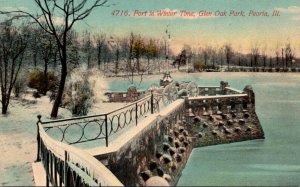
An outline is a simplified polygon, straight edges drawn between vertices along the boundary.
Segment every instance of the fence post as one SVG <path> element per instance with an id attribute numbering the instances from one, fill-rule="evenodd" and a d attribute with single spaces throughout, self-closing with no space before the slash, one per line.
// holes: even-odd
<path id="1" fill-rule="evenodd" d="M 154 99 L 153 92 L 151 89 L 151 114 L 155 113 L 154 112 Z"/>
<path id="2" fill-rule="evenodd" d="M 105 137 L 106 143 L 106 147 L 108 147 L 108 121 L 107 114 L 105 114 Z"/>
<path id="3" fill-rule="evenodd" d="M 135 106 L 136 110 L 135 109 L 136 114 L 135 117 L 136 123 L 136 127 L 138 123 L 138 106 L 136 102 Z"/>
<path id="4" fill-rule="evenodd" d="M 46 156 L 46 169 L 45 167 L 46 173 L 46 187 L 49 187 L 49 153 L 47 149 Z"/>
<path id="5" fill-rule="evenodd" d="M 68 184 L 68 178 L 67 180 L 68 175 L 67 170 L 67 160 L 68 154 L 67 156 L 67 151 L 65 151 L 64 156 L 64 186 L 68 186 L 67 182 Z"/>
<path id="6" fill-rule="evenodd" d="M 37 162 L 41 161 L 40 156 L 40 138 L 39 127 L 39 123 L 41 123 L 41 117 L 43 116 L 39 115 L 37 116 L 38 120 L 36 124 L 37 124 L 37 158 L 35 162 Z"/>

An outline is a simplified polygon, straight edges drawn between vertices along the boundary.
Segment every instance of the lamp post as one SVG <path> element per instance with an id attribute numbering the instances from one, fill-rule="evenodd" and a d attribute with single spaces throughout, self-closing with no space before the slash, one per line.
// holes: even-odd
<path id="1" fill-rule="evenodd" d="M 171 38 L 171 35 L 168 29 L 169 24 L 168 23 L 165 33 L 166 33 L 165 46 L 165 53 L 166 57 L 165 62 L 167 66 L 167 72 L 169 72 L 169 61 L 168 63 L 169 55 L 169 50 Z"/>

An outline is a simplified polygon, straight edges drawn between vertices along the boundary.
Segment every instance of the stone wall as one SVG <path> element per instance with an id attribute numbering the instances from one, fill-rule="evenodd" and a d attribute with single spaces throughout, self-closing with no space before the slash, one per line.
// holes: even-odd
<path id="1" fill-rule="evenodd" d="M 186 106 L 189 110 L 190 131 L 195 138 L 194 147 L 204 146 L 225 143 L 235 142 L 254 139 L 260 139 L 264 138 L 264 133 L 255 111 L 255 96 L 251 86 L 246 86 L 242 94 L 218 96 L 206 97 L 202 97 L 186 99 Z"/>
<path id="2" fill-rule="evenodd" d="M 177 100 L 158 113 L 149 115 L 144 121 L 140 121 L 138 125 L 139 129 L 132 129 L 120 136 L 115 149 L 109 148 L 106 154 L 95 155 L 96 158 L 104 163 L 125 186 L 148 186 L 152 185 L 157 186 L 171 185 L 172 186 L 176 184 L 193 148 L 203 146 L 225 143 L 264 138 L 264 133 L 255 111 L 255 95 L 251 86 L 246 86 L 242 92 L 229 87 L 228 82 L 221 82 L 220 87 L 210 87 L 204 91 L 211 94 Z M 114 147 L 113 142 L 109 145 Z M 219 95 L 212 95 L 214 93 Z"/>
<path id="3" fill-rule="evenodd" d="M 128 142 L 119 149 L 106 155 L 106 165 L 125 186 L 147 186 L 155 184 L 157 186 L 168 185 L 172 186 L 176 184 L 193 148 L 186 121 L 184 119 L 185 108 L 183 99 L 179 103 L 175 108 L 171 106 L 158 114 L 153 114 L 157 116 L 139 124 L 145 126 L 145 128 Z M 103 155 L 101 156 L 95 157 L 103 161 Z"/>
<path id="4" fill-rule="evenodd" d="M 139 91 L 134 87 L 129 87 L 127 90 L 127 92 L 109 92 L 105 93 L 106 97 L 107 95 L 108 97 L 109 102 L 134 102 L 138 100 L 143 98 L 146 94 L 146 91 Z"/>
<path id="5" fill-rule="evenodd" d="M 188 140 L 188 132 L 184 127 L 182 122 L 179 121 L 175 124 L 168 124 L 169 120 L 162 120 L 156 122 L 154 126 L 137 139 L 137 143 L 130 146 L 126 149 L 114 155 L 110 155 L 108 163 L 108 167 L 124 185 L 129 186 L 137 185 L 142 186 L 147 186 L 153 184 L 157 186 L 166 185 L 175 185 L 185 164 L 188 159 L 193 146 Z"/>

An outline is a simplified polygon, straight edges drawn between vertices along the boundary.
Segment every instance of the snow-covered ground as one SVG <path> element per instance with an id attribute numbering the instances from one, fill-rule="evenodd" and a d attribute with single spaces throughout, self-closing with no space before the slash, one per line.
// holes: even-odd
<path id="1" fill-rule="evenodd" d="M 32 97 L 32 94 L 27 94 L 19 98 L 12 98 L 9 107 L 9 114 L 5 115 L 0 114 L 0 145 L 1 149 L 0 160 L 0 186 L 12 186 L 19 185 L 23 186 L 34 185 L 31 163 L 35 161 L 37 153 L 36 134 L 36 129 L 37 115 L 41 114 L 44 121 L 50 119 L 50 113 L 52 108 L 52 104 L 47 95 L 36 99 Z M 126 105 L 126 103 L 96 103 L 94 107 L 91 110 L 89 114 L 98 114 L 111 111 L 122 106 Z M 60 107 L 59 112 L 59 117 L 68 118 L 72 116 L 70 112 L 66 109 Z"/>

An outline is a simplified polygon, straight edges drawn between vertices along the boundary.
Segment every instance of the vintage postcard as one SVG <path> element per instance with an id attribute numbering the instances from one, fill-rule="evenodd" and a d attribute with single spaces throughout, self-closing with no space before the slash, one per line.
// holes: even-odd
<path id="1" fill-rule="evenodd" d="M 0 186 L 207 186 L 298 186 L 300 182 L 300 148 L 299 143 L 300 123 L 300 1 L 294 0 L 126 0 L 0 0 L 0 152 Z"/>

